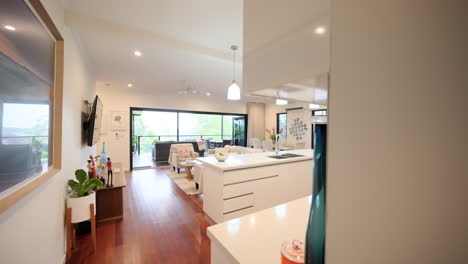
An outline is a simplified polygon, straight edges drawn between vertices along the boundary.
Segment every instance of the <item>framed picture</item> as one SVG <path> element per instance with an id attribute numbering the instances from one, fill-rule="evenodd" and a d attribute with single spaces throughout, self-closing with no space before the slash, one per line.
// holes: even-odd
<path id="1" fill-rule="evenodd" d="M 128 114 L 126 112 L 122 111 L 111 111 L 110 114 L 110 121 L 109 119 L 110 125 L 110 129 L 113 131 L 123 131 L 127 130 L 127 127 L 128 123 L 127 118 Z"/>
<path id="2" fill-rule="evenodd" d="M 64 47 L 63 38 L 42 5 L 40 0 L 1 0 L 0 5 L 0 137 L 0 159 L 3 165 L 0 169 L 0 212 L 2 212 L 61 170 L 62 104 L 63 69 L 63 51 Z"/>

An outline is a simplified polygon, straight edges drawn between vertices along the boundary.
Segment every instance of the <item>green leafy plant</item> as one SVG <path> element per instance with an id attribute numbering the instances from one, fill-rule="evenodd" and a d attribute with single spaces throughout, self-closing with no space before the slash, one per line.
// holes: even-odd
<path id="1" fill-rule="evenodd" d="M 92 190 L 97 187 L 103 187 L 103 182 L 96 178 L 88 178 L 86 172 L 82 169 L 80 169 L 75 171 L 75 176 L 77 180 L 78 181 L 76 181 L 72 179 L 68 180 L 68 184 L 70 187 L 72 191 L 72 193 L 75 193 L 77 197 L 83 197 L 89 195 Z"/>

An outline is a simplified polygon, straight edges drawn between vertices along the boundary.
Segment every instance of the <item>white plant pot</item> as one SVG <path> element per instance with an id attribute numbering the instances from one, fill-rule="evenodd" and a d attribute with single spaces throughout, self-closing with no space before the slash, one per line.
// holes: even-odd
<path id="1" fill-rule="evenodd" d="M 90 213 L 90 204 L 96 204 L 95 199 L 96 201 L 96 196 L 95 192 L 93 192 L 88 195 L 83 197 L 76 197 L 76 194 L 69 194 L 67 197 L 67 208 L 71 208 L 72 210 L 72 217 L 71 222 L 73 223 L 77 223 L 85 221 L 90 219 L 91 218 Z M 96 213 L 96 205 L 94 208 L 94 216 Z"/>

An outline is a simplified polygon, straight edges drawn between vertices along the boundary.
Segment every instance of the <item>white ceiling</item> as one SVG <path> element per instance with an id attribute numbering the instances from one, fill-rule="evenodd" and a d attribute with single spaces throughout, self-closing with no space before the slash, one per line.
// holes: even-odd
<path id="1" fill-rule="evenodd" d="M 212 97 L 225 100 L 227 89 L 232 79 L 232 53 L 229 49 L 230 45 L 235 44 L 240 48 L 237 54 L 236 79 L 243 90 L 242 55 L 249 56 L 256 66 L 251 71 L 259 85 L 264 78 L 276 80 L 268 76 L 275 75 L 288 82 L 296 81 L 301 75 L 315 76 L 316 72 L 302 72 L 301 68 L 288 66 L 291 71 L 300 73 L 289 80 L 287 70 L 277 68 L 276 72 L 267 65 L 281 65 L 270 52 L 283 44 L 282 51 L 303 53 L 304 51 L 295 47 L 289 48 L 292 36 L 300 35 L 315 22 L 328 14 L 329 0 L 296 0 L 292 2 L 281 0 L 260 0 L 248 1 L 248 9 L 242 0 L 131 0 L 70 0 L 65 3 L 67 8 L 65 19 L 88 56 L 94 74 L 98 82 L 107 83 L 118 89 L 134 90 L 156 94 L 163 92 L 177 94 L 177 91 L 188 88 L 211 91 Z M 289 98 L 304 98 L 298 90 L 285 87 L 285 81 L 267 85 L 288 92 L 294 91 Z M 275 101 L 267 98 L 244 96 L 243 101 L 263 102 L 270 103 Z M 143 57 L 136 57 L 132 54 L 135 49 L 143 52 Z M 260 53 L 271 60 L 256 60 Z M 319 60 L 315 59 L 315 64 L 324 64 Z M 127 83 L 132 83 L 134 87 L 128 88 Z M 310 89 L 301 92 L 308 93 Z M 263 91 L 269 94 L 273 91 Z M 318 52 L 324 50 L 319 47 Z"/>
<path id="2" fill-rule="evenodd" d="M 90 59 L 93 71 L 98 81 L 108 83 L 114 87 L 137 90 L 154 93 L 163 92 L 171 92 L 190 87 L 196 89 L 207 89 L 212 91 L 213 96 L 225 98 L 227 89 L 232 79 L 232 53 L 229 48 L 232 44 L 239 45 L 241 50 L 237 53 L 242 54 L 242 15 L 243 1 L 211 0 L 196 1 L 184 0 L 77 0 L 67 2 L 66 21 L 80 42 Z M 237 75 L 236 79 L 241 83 L 242 73 L 242 66 L 239 62 L 236 67 Z M 134 49 L 143 52 L 143 56 L 137 58 L 133 54 Z M 129 83 L 134 84 L 132 88 L 125 87 Z M 239 55 L 237 61 L 242 61 Z"/>
<path id="3" fill-rule="evenodd" d="M 326 76 L 329 71 L 330 57 L 330 36 L 329 27 L 330 0 L 297 0 L 291 1 L 275 0 L 244 1 L 243 26 L 244 45 L 243 70 L 243 86 L 246 93 L 269 98 L 281 98 L 301 102 L 312 103 L 326 105 L 328 100 L 328 85 Z M 316 28 L 324 28 L 325 32 L 321 34 L 316 33 Z"/>
<path id="4" fill-rule="evenodd" d="M 275 42 L 285 38 L 286 36 L 307 26 L 314 23 L 317 19 L 329 16 L 330 0 L 296 0 L 292 1 L 278 0 L 252 0 L 244 3 L 244 48 L 247 55 L 259 49 L 265 48 L 271 45 Z"/>

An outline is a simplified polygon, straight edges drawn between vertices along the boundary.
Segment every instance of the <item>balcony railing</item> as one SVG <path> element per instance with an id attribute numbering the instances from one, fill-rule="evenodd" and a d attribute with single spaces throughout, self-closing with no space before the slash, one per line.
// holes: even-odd
<path id="1" fill-rule="evenodd" d="M 202 140 L 221 141 L 224 139 L 228 139 L 229 141 L 233 137 L 229 135 L 217 135 L 180 135 L 177 141 L 177 135 L 168 135 L 146 136 L 133 136 L 132 141 L 133 148 L 133 152 L 137 152 L 140 155 L 141 152 L 146 153 L 150 153 L 152 150 L 153 141 L 157 140 L 158 142 L 171 141 L 181 142 L 192 141 Z"/>
<path id="2" fill-rule="evenodd" d="M 49 138 L 48 136 L 4 136 L 6 137 L 1 137 L 1 144 L 6 145 L 24 145 L 28 144 L 32 145 L 34 141 L 42 143 L 41 144 L 41 149 L 45 151 L 47 151 L 47 149 Z"/>

